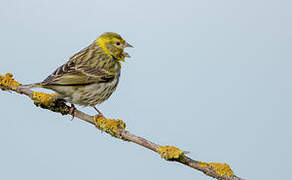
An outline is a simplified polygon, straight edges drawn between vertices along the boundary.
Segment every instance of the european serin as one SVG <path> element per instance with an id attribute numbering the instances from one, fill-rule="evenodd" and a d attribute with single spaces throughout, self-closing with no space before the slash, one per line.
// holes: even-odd
<path id="1" fill-rule="evenodd" d="M 70 58 L 68 62 L 58 68 L 42 82 L 31 85 L 30 87 L 39 87 L 49 89 L 55 91 L 58 99 L 63 99 L 72 104 L 73 109 L 75 104 L 86 106 L 90 106 L 96 109 L 100 113 L 95 107 L 96 105 L 101 103 L 108 99 L 115 90 L 119 81 L 121 65 L 120 62 L 124 61 L 125 57 L 130 57 L 124 50 L 125 47 L 133 47 L 128 43 L 118 34 L 111 32 L 106 32 L 98 37 L 94 42 Z"/>

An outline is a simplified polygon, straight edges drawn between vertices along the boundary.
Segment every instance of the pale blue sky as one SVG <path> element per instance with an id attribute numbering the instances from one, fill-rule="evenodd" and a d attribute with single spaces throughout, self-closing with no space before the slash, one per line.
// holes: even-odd
<path id="1" fill-rule="evenodd" d="M 113 31 L 120 34 L 136 48 L 127 50 L 132 57 L 123 66 L 121 80 L 117 90 L 108 101 L 98 107 L 107 117 L 123 119 L 131 132 L 163 145 L 175 145 L 186 151 L 191 151 L 190 157 L 201 161 L 224 162 L 230 164 L 236 174 L 247 179 L 289 179 L 291 170 L 292 106 L 291 84 L 292 50 L 292 0 L 286 0 L 204 0 L 156 1 L 152 0 L 94 1 L 76 0 L 68 1 L 46 0 L 11 0 L 0 2 L 0 42 L 1 60 L 0 73 L 12 72 L 21 83 L 31 83 L 41 81 L 72 55 L 92 42 L 97 36 L 106 31 Z M 100 132 L 90 125 L 77 119 L 70 121 L 71 117 L 57 114 L 35 107 L 30 99 L 19 95 L 0 92 L 0 110 L 1 114 L 0 129 L 0 179 L 12 180 L 21 179 L 39 180 L 66 179 L 74 180 L 85 179 L 120 179 L 129 180 L 168 179 L 201 180 L 212 179 L 199 172 L 179 164 L 163 161 L 157 154 L 134 144 L 120 141 Z M 80 108 L 86 112 L 94 115 L 94 110 L 90 108 Z"/>

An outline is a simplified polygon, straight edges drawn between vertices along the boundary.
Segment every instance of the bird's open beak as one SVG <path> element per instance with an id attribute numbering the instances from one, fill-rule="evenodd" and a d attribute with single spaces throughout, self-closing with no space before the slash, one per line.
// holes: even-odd
<path id="1" fill-rule="evenodd" d="M 127 42 L 126 41 L 125 47 L 129 47 L 133 48 L 133 46 Z"/>
<path id="2" fill-rule="evenodd" d="M 134 48 L 133 47 L 133 46 L 127 42 L 126 42 L 124 46 L 125 48 L 128 47 Z M 124 57 L 131 58 L 131 57 L 127 52 L 123 52 Z"/>

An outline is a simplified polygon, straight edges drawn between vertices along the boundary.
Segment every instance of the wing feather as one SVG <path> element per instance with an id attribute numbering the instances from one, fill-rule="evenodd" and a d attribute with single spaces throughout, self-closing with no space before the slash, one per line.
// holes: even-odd
<path id="1" fill-rule="evenodd" d="M 114 73 L 112 73 L 98 66 L 98 63 L 94 63 L 97 64 L 93 66 L 89 61 L 91 60 L 92 61 L 94 56 L 96 52 L 93 53 L 94 50 L 90 49 L 90 45 L 89 47 L 82 50 L 78 53 L 72 56 L 67 63 L 64 64 L 58 68 L 49 76 L 42 82 L 42 85 L 46 86 L 55 85 L 82 85 L 94 83 L 104 82 L 108 82 L 114 79 Z M 89 59 L 83 60 L 81 59 L 86 57 Z"/>

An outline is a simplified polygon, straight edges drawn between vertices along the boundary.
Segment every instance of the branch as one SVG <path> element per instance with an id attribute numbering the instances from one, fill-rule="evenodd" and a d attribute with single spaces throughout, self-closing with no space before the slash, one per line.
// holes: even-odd
<path id="1" fill-rule="evenodd" d="M 185 155 L 187 153 L 173 146 L 161 146 L 154 143 L 144 138 L 135 135 L 126 130 L 126 124 L 121 120 L 107 119 L 102 116 L 91 116 L 82 112 L 78 110 L 73 111 L 70 106 L 66 105 L 65 101 L 56 98 L 56 94 L 44 94 L 46 93 L 32 91 L 13 79 L 11 73 L 7 73 L 6 75 L 2 76 L 0 74 L 0 89 L 7 91 L 11 91 L 28 96 L 29 98 L 33 100 L 35 105 L 42 108 L 47 109 L 51 111 L 60 113 L 63 115 L 71 115 L 89 123 L 93 124 L 97 128 L 117 138 L 127 141 L 135 143 L 153 151 L 159 154 L 163 158 L 168 161 L 174 161 L 185 165 L 200 171 L 209 176 L 221 180 L 244 180 L 234 175 L 231 169 L 228 164 L 203 162 L 191 159 L 191 158 Z"/>

